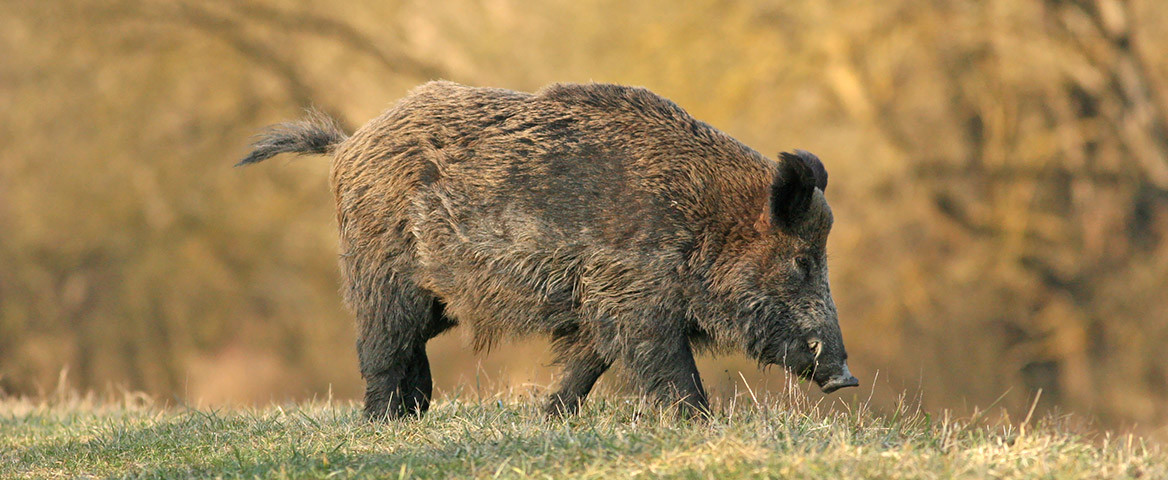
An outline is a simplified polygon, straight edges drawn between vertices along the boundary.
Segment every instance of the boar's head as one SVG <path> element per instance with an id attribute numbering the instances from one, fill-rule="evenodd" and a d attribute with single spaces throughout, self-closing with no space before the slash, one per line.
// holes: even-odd
<path id="1" fill-rule="evenodd" d="M 715 288 L 731 300 L 731 329 L 741 347 L 765 365 L 780 364 L 799 376 L 814 381 L 826 393 L 859 384 L 846 365 L 847 357 L 829 284 L 826 260 L 826 240 L 834 219 L 824 196 L 827 183 L 827 174 L 820 160 L 808 151 L 780 154 L 777 172 L 746 241 L 733 254 Z"/>

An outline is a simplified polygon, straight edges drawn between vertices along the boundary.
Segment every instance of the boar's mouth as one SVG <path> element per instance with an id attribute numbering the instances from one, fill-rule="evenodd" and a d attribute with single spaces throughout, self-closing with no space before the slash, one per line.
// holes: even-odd
<path id="1" fill-rule="evenodd" d="M 818 362 L 815 357 L 808 355 L 802 356 L 797 354 L 789 355 L 785 354 L 778 356 L 763 355 L 764 360 L 760 361 L 760 366 L 771 365 L 780 365 L 801 379 L 812 381 L 818 386 L 824 394 L 829 394 L 843 388 L 859 386 L 859 380 L 851 373 L 846 361 L 824 363 Z"/>
<path id="2" fill-rule="evenodd" d="M 829 394 L 843 388 L 854 387 L 859 386 L 859 381 L 856 377 L 852 375 L 846 363 L 841 366 L 837 372 L 831 372 L 826 369 L 822 369 L 822 365 L 817 367 L 814 363 L 804 368 L 788 368 L 801 379 L 813 381 L 821 390 L 825 394 Z"/>
<path id="3" fill-rule="evenodd" d="M 821 389 L 824 394 L 829 394 L 842 388 L 855 387 L 859 385 L 858 379 L 851 374 L 846 364 L 844 364 L 839 372 L 825 379 L 817 378 L 814 380 Z"/>

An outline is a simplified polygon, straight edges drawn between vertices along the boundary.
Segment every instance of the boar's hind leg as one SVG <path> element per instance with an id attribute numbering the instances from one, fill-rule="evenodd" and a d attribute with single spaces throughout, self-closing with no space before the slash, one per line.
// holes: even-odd
<path id="1" fill-rule="evenodd" d="M 580 404 L 589 393 L 598 379 L 612 364 L 595 351 L 591 344 L 573 336 L 560 338 L 556 341 L 560 362 L 564 365 L 563 376 L 558 390 L 549 396 L 545 409 L 546 413 L 551 416 L 569 415 L 577 413 Z"/>
<path id="2" fill-rule="evenodd" d="M 432 379 L 428 359 L 425 348 L 425 342 L 457 324 L 445 314 L 445 306 L 440 300 L 434 299 L 431 304 L 429 315 L 429 323 L 422 332 L 423 340 L 413 353 L 412 357 L 406 362 L 407 368 L 405 375 L 402 380 L 400 390 L 403 400 L 403 406 L 407 411 L 420 415 L 428 410 L 432 391 Z"/>
<path id="3" fill-rule="evenodd" d="M 358 332 L 357 345 L 362 377 L 366 380 L 365 415 L 371 419 L 400 418 L 408 414 L 419 415 L 428 408 L 431 391 L 430 369 L 425 350 L 426 341 L 454 324 L 440 312 L 440 303 L 427 293 L 409 284 L 385 282 L 376 291 L 357 297 L 363 301 L 357 302 Z"/>
<path id="4" fill-rule="evenodd" d="M 663 404 L 676 405 L 684 417 L 692 417 L 709 413 L 708 401 L 699 375 L 688 338 L 682 336 L 663 338 L 655 338 L 645 339 L 630 348 L 627 355 L 629 367 L 645 391 Z"/>
<path id="5" fill-rule="evenodd" d="M 402 400 L 402 408 L 407 413 L 420 415 L 428 410 L 432 391 L 432 381 L 429 364 L 424 345 L 417 349 L 407 361 L 404 375 L 401 381 L 399 390 Z"/>

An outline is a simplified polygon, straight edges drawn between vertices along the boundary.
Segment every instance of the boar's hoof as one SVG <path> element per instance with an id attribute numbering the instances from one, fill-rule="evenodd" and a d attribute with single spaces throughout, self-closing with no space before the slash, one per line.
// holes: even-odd
<path id="1" fill-rule="evenodd" d="M 579 406 L 579 401 L 571 398 L 565 398 L 559 395 L 551 395 L 544 407 L 545 414 L 549 417 L 555 418 L 574 415 L 578 412 Z"/>

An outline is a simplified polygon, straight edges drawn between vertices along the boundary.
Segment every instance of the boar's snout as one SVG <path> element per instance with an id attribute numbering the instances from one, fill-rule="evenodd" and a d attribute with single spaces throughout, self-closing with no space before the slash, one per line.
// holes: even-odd
<path id="1" fill-rule="evenodd" d="M 850 373 L 849 369 L 845 363 L 840 371 L 824 380 L 816 379 L 816 382 L 825 394 L 829 394 L 842 388 L 851 387 L 855 387 L 859 385 L 858 379 Z"/>

